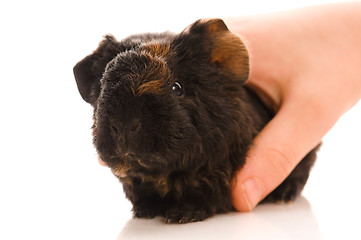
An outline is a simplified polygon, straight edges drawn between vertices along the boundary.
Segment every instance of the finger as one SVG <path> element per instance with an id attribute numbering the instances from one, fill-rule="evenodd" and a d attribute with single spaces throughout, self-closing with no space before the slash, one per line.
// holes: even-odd
<path id="1" fill-rule="evenodd" d="M 316 106 L 313 108 L 303 108 L 300 106 L 293 106 L 290 104 L 287 106 L 283 106 L 277 114 L 266 126 L 255 139 L 253 144 L 247 155 L 245 166 L 237 173 L 232 182 L 232 190 L 233 204 L 236 209 L 240 211 L 250 211 L 264 198 L 278 186 L 288 176 L 303 157 L 320 142 L 322 137 L 332 125 L 330 121 L 324 121 L 322 114 Z M 311 106 L 307 104 L 303 106 Z"/>

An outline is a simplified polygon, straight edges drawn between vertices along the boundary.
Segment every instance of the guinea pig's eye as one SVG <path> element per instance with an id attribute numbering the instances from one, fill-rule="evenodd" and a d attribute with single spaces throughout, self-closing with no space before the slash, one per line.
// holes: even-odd
<path id="1" fill-rule="evenodd" d="M 173 86 L 172 85 L 172 89 L 173 93 L 177 95 L 178 96 L 184 95 L 182 94 L 184 93 L 182 85 L 178 82 L 175 82 Z"/>

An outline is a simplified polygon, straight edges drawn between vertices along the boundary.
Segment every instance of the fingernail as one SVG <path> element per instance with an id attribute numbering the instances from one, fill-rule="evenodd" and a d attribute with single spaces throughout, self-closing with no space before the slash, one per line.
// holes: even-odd
<path id="1" fill-rule="evenodd" d="M 242 184 L 242 188 L 244 192 L 248 205 L 250 211 L 259 203 L 263 194 L 264 189 L 263 188 L 260 181 L 258 179 L 254 178 L 251 178 L 247 180 Z"/>

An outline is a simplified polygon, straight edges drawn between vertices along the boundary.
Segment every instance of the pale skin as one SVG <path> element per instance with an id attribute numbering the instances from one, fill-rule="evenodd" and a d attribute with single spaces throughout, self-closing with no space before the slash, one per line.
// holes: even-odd
<path id="1" fill-rule="evenodd" d="M 304 156 L 312 149 L 321 142 L 324 135 L 330 130 L 340 117 L 359 101 L 361 96 L 361 2 L 350 2 L 312 7 L 271 14 L 226 19 L 226 23 L 230 30 L 241 37 L 244 41 L 250 56 L 250 73 L 247 85 L 255 90 L 268 106 L 275 112 L 275 116 L 256 138 L 248 154 L 245 165 L 235 176 L 232 189 L 233 204 L 238 211 L 250 211 L 285 179 Z"/>

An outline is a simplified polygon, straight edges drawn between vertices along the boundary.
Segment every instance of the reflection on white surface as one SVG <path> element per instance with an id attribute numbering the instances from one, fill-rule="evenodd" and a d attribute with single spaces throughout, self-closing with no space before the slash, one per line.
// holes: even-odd
<path id="1" fill-rule="evenodd" d="M 276 239 L 281 240 L 300 239 L 322 239 L 318 224 L 313 214 L 309 203 L 306 198 L 300 197 L 292 204 L 267 204 L 259 206 L 253 213 L 233 213 L 217 215 L 201 222 L 186 224 L 165 224 L 162 218 L 159 217 L 151 220 L 141 219 L 133 219 L 129 220 L 120 233 L 118 240 L 123 239 L 131 240 L 134 239 L 140 240 L 145 239 L 149 240 L 162 239 L 244 239 Z"/>

